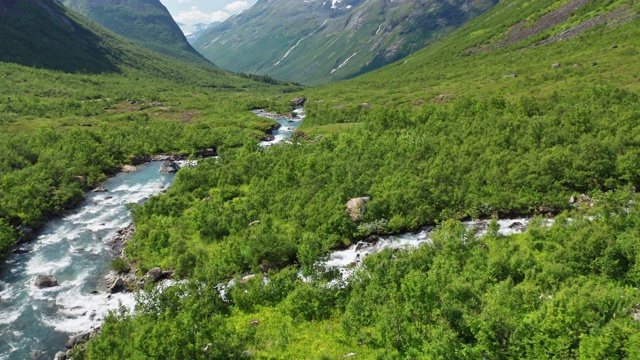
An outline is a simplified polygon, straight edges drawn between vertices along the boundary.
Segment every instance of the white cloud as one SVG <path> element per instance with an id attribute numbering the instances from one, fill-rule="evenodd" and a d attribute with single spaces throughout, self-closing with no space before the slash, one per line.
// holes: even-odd
<path id="1" fill-rule="evenodd" d="M 191 9 L 186 11 L 182 11 L 178 13 L 179 14 L 173 18 L 177 21 L 187 23 L 202 22 L 209 23 L 219 21 L 223 21 L 231 15 L 229 13 L 222 11 L 216 11 L 208 13 L 202 11 L 197 7 L 191 7 Z"/>
<path id="2" fill-rule="evenodd" d="M 239 11 L 247 9 L 249 6 L 248 2 L 240 0 L 241 1 L 236 1 L 229 4 L 225 6 L 225 9 L 230 12 L 235 13 Z"/>
<path id="3" fill-rule="evenodd" d="M 182 3 L 181 4 L 183 3 L 187 3 L 191 1 L 189 0 L 178 0 L 178 3 Z"/>

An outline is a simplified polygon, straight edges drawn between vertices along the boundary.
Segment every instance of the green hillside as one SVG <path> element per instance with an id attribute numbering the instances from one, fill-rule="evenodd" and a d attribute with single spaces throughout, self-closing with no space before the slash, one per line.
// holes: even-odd
<path id="1" fill-rule="evenodd" d="M 197 50 L 219 66 L 230 71 L 263 74 L 308 84 L 319 84 L 354 77 L 393 62 L 439 40 L 468 20 L 477 16 L 493 6 L 498 1 L 490 0 L 427 0 L 413 1 L 353 0 L 336 2 L 320 0 L 299 1 L 289 0 L 271 0 L 258 2 L 247 11 L 230 18 L 220 25 L 203 33 L 194 45 Z"/>
<path id="2" fill-rule="evenodd" d="M 207 60 L 191 47 L 182 32 L 169 13 L 159 0 L 136 0 L 132 1 L 106 0 L 63 0 L 63 4 L 107 28 L 139 45 L 176 59 L 202 66 L 210 66 Z"/>
<path id="3" fill-rule="evenodd" d="M 1 4 L 0 31 L 5 37 L 0 47 L 0 258 L 17 239 L 25 235 L 25 228 L 37 229 L 47 221 L 67 211 L 84 198 L 84 193 L 118 170 L 120 165 L 130 163 L 132 157 L 166 152 L 189 154 L 208 148 L 226 149 L 240 146 L 246 142 L 256 142 L 266 124 L 265 120 L 256 117 L 247 111 L 264 102 L 264 95 L 298 89 L 268 78 L 238 76 L 210 67 L 191 66 L 135 45 L 65 8 L 54 0 L 27 0 L 17 2 L 4 0 Z"/>
<path id="4" fill-rule="evenodd" d="M 138 230 L 126 251 L 139 263 L 141 273 L 154 266 L 172 269 L 188 283 L 148 296 L 134 315 L 124 312 L 110 316 L 100 335 L 76 355 L 81 359 L 145 358 L 370 359 L 638 359 L 640 324 L 638 318 L 640 259 L 638 188 L 640 184 L 640 96 L 638 92 L 638 45 L 640 4 L 632 0 L 506 0 L 437 43 L 389 66 L 352 80 L 304 90 L 307 115 L 294 146 L 281 146 L 262 151 L 249 147 L 180 173 L 167 194 L 133 210 Z M 316 264 L 330 252 L 374 235 L 401 233 L 431 224 L 438 227 L 432 241 L 412 250 L 388 250 L 366 257 L 349 282 L 342 282 L 336 273 L 323 273 Z M 477 239 L 456 220 L 483 217 L 503 218 L 520 214 L 536 216 L 525 234 L 501 236 L 494 222 L 487 234 Z M 344 210 L 348 199 L 371 196 L 362 218 L 353 222 Z M 232 279 L 237 282 L 223 302 L 217 285 Z M 589 200 L 569 202 L 570 196 L 584 194 Z M 545 217 L 555 217 L 553 226 L 543 226 Z M 299 273 L 313 278 L 302 282 Z"/>
<path id="5" fill-rule="evenodd" d="M 149 283 L 135 312 L 122 310 L 108 316 L 98 335 L 74 350 L 73 359 L 636 359 L 640 357 L 640 195 L 640 115 L 639 70 L 640 3 L 634 0 L 505 0 L 432 45 L 394 63 L 351 80 L 308 89 L 266 77 L 243 76 L 187 65 L 136 47 L 78 17 L 69 16 L 52 1 L 4 2 L 0 30 L 18 14 L 39 14 L 45 29 L 57 29 L 52 41 L 44 41 L 54 56 L 31 63 L 17 52 L 2 52 L 0 89 L 0 245 L 6 248 L 15 238 L 16 225 L 37 226 L 74 205 L 86 191 L 139 155 L 162 153 L 194 154 L 201 149 L 215 147 L 222 157 L 180 170 L 167 193 L 131 208 L 137 229 L 125 251 L 140 276 L 156 265 L 186 281 L 158 292 Z M 413 249 L 388 249 L 352 264 L 354 274 L 347 282 L 335 271 L 324 272 L 317 261 L 360 240 L 375 242 L 377 236 L 416 231 L 427 225 L 436 227 L 431 240 Z M 256 140 L 271 123 L 248 111 L 257 107 L 290 113 L 291 98 L 305 96 L 307 115 L 292 144 L 262 149 Z M 460 223 L 460 219 L 502 219 L 521 215 L 534 217 L 524 234 L 501 235 L 494 220 L 481 238 Z M 371 197 L 360 217 L 353 220 L 345 210 L 350 198 Z M 75 44 L 85 60 L 63 69 L 65 44 Z M 74 31 L 60 31 L 59 22 L 70 21 Z M 223 294 L 219 284 L 236 283 Z M 80 44 L 99 47 L 99 52 L 85 50 Z"/>

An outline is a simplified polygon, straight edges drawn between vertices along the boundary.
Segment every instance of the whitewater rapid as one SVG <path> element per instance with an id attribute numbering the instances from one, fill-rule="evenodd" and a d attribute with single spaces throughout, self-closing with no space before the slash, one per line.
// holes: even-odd
<path id="1" fill-rule="evenodd" d="M 133 293 L 107 294 L 106 287 L 110 284 L 99 284 L 101 275 L 109 270 L 110 262 L 115 257 L 108 242 L 115 237 L 117 231 L 131 223 L 132 219 L 127 207 L 129 203 L 141 204 L 150 197 L 159 193 L 171 184 L 174 174 L 159 175 L 160 162 L 138 166 L 138 171 L 131 173 L 121 173 L 102 184 L 109 192 L 89 193 L 83 204 L 65 217 L 51 221 L 42 230 L 36 239 L 19 247 L 28 253 L 11 255 L 0 271 L 0 350 L 0 360 L 51 359 L 57 351 L 62 351 L 70 335 L 90 330 L 101 325 L 108 310 L 115 310 L 122 306 L 128 309 L 134 309 L 135 301 Z M 60 286 L 40 289 L 35 286 L 36 276 L 49 274 L 55 276 Z"/>

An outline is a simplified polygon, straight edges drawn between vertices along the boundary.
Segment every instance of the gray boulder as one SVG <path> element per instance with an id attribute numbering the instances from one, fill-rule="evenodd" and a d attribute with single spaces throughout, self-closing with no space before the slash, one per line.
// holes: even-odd
<path id="1" fill-rule="evenodd" d="M 131 165 L 124 165 L 121 170 L 122 172 L 129 173 L 136 172 L 137 170 L 137 168 L 135 166 Z"/>
<path id="2" fill-rule="evenodd" d="M 161 279 L 163 275 L 163 271 L 160 267 L 156 267 L 151 269 L 145 274 L 145 278 L 146 278 L 154 283 Z"/>
<path id="3" fill-rule="evenodd" d="M 35 282 L 35 286 L 39 288 L 48 288 L 58 286 L 58 283 L 56 278 L 52 275 L 40 275 L 36 278 Z"/>
<path id="4" fill-rule="evenodd" d="M 122 278 L 118 278 L 109 289 L 109 292 L 113 294 L 113 293 L 117 293 L 122 291 L 125 290 L 126 286 L 125 287 L 125 282 Z"/>
<path id="5" fill-rule="evenodd" d="M 346 203 L 347 213 L 353 221 L 358 221 L 364 214 L 366 210 L 366 204 L 372 199 L 369 197 L 360 197 L 356 198 L 352 198 Z"/>
<path id="6" fill-rule="evenodd" d="M 174 161 L 170 160 L 166 160 L 162 162 L 161 168 L 159 172 L 162 174 L 177 173 L 180 168 L 178 164 Z"/>
<path id="7" fill-rule="evenodd" d="M 70 337 L 68 341 L 65 346 L 67 347 L 65 348 L 71 349 L 78 345 L 87 341 L 91 336 L 91 332 L 89 331 L 87 332 L 81 333 Z"/>
<path id="8" fill-rule="evenodd" d="M 144 288 L 144 287 L 148 282 L 155 283 L 163 278 L 171 276 L 173 274 L 170 272 L 163 272 L 161 268 L 160 267 L 156 267 L 151 269 L 138 281 L 137 286 L 140 288 Z"/>
<path id="9" fill-rule="evenodd" d="M 66 360 L 67 358 L 67 356 L 65 352 L 60 351 L 56 353 L 54 357 L 54 360 Z"/>
<path id="10" fill-rule="evenodd" d="M 290 100 L 292 105 L 292 106 L 296 107 L 303 106 L 307 99 L 304 97 L 298 97 L 300 98 L 295 98 Z"/>

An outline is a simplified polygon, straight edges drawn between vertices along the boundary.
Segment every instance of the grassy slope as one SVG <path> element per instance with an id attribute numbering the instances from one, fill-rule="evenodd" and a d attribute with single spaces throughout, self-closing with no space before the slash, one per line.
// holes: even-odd
<path id="1" fill-rule="evenodd" d="M 566 93 L 593 85 L 607 84 L 635 91 L 640 85 L 638 80 L 639 54 L 635 39 L 638 35 L 637 19 L 621 25 L 615 24 L 600 25 L 575 38 L 535 47 L 530 46 L 541 40 L 561 32 L 611 9 L 627 9 L 632 15 L 638 11 L 638 5 L 631 1 L 607 1 L 603 3 L 593 3 L 575 13 L 567 22 L 508 47 L 476 53 L 469 51 L 477 47 L 485 47 L 498 44 L 512 26 L 523 20 L 530 19 L 534 21 L 547 11 L 549 7 L 558 7 L 564 2 L 548 1 L 503 1 L 485 15 L 471 21 L 446 39 L 391 65 L 352 80 L 326 86 L 309 91 L 312 98 L 330 100 L 323 106 L 357 104 L 365 101 L 380 105 L 392 103 L 413 102 L 419 103 L 440 101 L 442 95 L 449 99 L 461 96 L 483 97 L 490 96 L 502 96 L 508 99 L 516 99 L 523 96 L 540 96 L 553 92 Z M 555 70 L 550 67 L 553 63 L 560 63 L 561 67 Z M 517 78 L 504 77 L 510 74 L 517 74 Z M 347 96 L 335 96 L 335 94 L 350 94 Z M 610 48 L 614 45 L 619 45 L 615 50 Z M 583 66 L 573 67 L 577 62 Z M 597 66 L 591 66 L 592 62 L 597 62 Z"/>
<path id="2" fill-rule="evenodd" d="M 200 281 L 222 281 L 225 274 L 257 270 L 263 260 L 291 254 L 305 266 L 317 258 L 312 247 L 335 240 L 326 235 L 347 234 L 355 226 L 344 218 L 344 197 L 375 191 L 366 220 L 410 212 L 421 206 L 427 209 L 456 196 L 465 201 L 480 194 L 491 201 L 535 184 L 540 187 L 523 200 L 531 205 L 549 195 L 566 206 L 567 195 L 579 188 L 576 179 L 584 175 L 583 190 L 638 184 L 637 170 L 638 154 L 636 53 L 637 19 L 614 27 L 600 26 L 575 39 L 529 49 L 533 39 L 505 48 L 468 56 L 464 51 L 475 46 L 497 44 L 510 27 L 525 18 L 535 19 L 562 3 L 554 1 L 507 1 L 442 42 L 388 68 L 351 81 L 304 91 L 310 98 L 305 131 L 326 134 L 325 138 L 304 146 L 275 148 L 261 155 L 250 149 L 230 160 L 206 163 L 194 170 L 182 172 L 168 194 L 135 211 L 142 229 L 130 250 L 146 255 L 147 267 L 159 264 L 200 272 Z M 268 284 L 259 276 L 233 288 L 232 303 L 221 303 L 213 285 L 199 290 L 197 281 L 159 296 L 135 318 L 112 316 L 82 358 L 152 358 L 156 357 L 241 358 L 245 349 L 255 358 L 336 358 L 353 352 L 362 358 L 441 358 L 445 359 L 510 358 L 638 358 L 639 324 L 635 320 L 640 262 L 637 237 L 637 194 L 625 190 L 597 195 L 595 209 L 581 208 L 559 217 L 550 231 L 534 225 L 528 233 L 506 238 L 491 232 L 479 241 L 465 235 L 459 225 L 448 221 L 433 242 L 415 251 L 388 252 L 367 258 L 360 277 L 339 291 L 327 290 L 323 281 L 306 285 L 297 280 L 298 266 L 270 272 Z M 612 6 L 638 8 L 633 1 L 595 2 L 562 26 L 567 28 Z M 624 178 L 611 169 L 624 164 L 625 156 L 634 178 Z M 588 160 L 565 171 L 564 159 Z M 543 139 L 535 144 L 537 124 L 545 125 Z M 462 188 L 471 176 L 480 178 L 473 188 Z M 563 182 L 547 181 L 554 170 Z M 375 104 L 373 109 L 358 106 L 364 100 Z M 258 217 L 263 223 L 252 227 L 246 225 Z M 555 62 L 563 64 L 558 70 L 549 68 Z M 428 198 L 430 192 L 445 189 L 436 196 Z M 517 72 L 518 78 L 502 77 Z"/>
<path id="3" fill-rule="evenodd" d="M 133 155 L 166 152 L 192 153 L 204 147 L 216 147 L 222 150 L 256 140 L 267 123 L 247 111 L 258 104 L 269 105 L 263 100 L 267 94 L 287 91 L 288 87 L 268 79 L 253 80 L 210 67 L 191 66 L 137 46 L 51 1 L 24 1 L 13 3 L 4 0 L 0 31 L 11 39 L 0 44 L 0 147 L 3 151 L 0 159 L 0 251 L 4 253 L 17 236 L 8 227 L 21 225 L 38 228 L 48 219 L 59 215 L 81 199 L 85 190 L 95 185 Z M 160 101 L 162 106 L 151 104 Z"/>
<path id="4" fill-rule="evenodd" d="M 141 0 L 122 2 L 117 1 L 75 0 L 67 0 L 62 2 L 68 7 L 84 15 L 105 27 L 137 44 L 178 60 L 201 66 L 211 66 L 208 61 L 195 51 L 187 41 L 182 32 L 165 7 L 157 0 Z"/>

